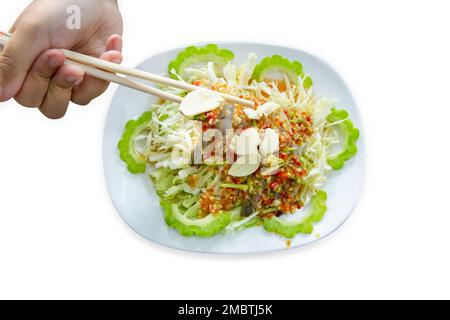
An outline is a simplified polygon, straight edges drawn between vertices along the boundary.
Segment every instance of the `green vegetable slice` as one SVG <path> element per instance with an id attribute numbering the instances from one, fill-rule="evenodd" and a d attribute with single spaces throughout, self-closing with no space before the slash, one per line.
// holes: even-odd
<path id="1" fill-rule="evenodd" d="M 194 64 L 202 63 L 206 63 L 211 61 L 215 63 L 217 67 L 224 66 L 234 58 L 234 54 L 230 50 L 224 49 L 220 49 L 217 45 L 213 44 L 209 44 L 204 47 L 191 46 L 185 49 L 185 50 L 178 54 L 177 58 L 170 63 L 168 68 L 171 77 L 177 79 L 176 75 L 171 71 L 174 70 L 181 78 L 185 79 L 184 78 L 185 69 Z"/>
<path id="2" fill-rule="evenodd" d="M 123 134 L 121 139 L 118 144 L 118 149 L 120 154 L 120 158 L 127 164 L 128 171 L 134 174 L 145 173 L 146 169 L 146 159 L 142 156 L 136 153 L 134 143 L 135 139 L 137 135 L 144 130 L 148 129 L 150 121 L 152 117 L 151 112 L 146 112 L 136 120 L 132 120 L 127 123 Z"/>
<path id="3" fill-rule="evenodd" d="M 278 72 L 285 73 L 291 81 L 298 85 L 299 83 L 298 79 L 299 75 L 302 79 L 305 77 L 303 70 L 303 67 L 301 63 L 297 61 L 291 61 L 279 55 L 275 55 L 273 56 L 264 58 L 255 68 L 253 73 L 252 78 L 260 82 L 265 80 L 268 73 L 271 72 Z M 306 77 L 303 82 L 304 87 L 308 89 L 313 86 L 313 82 L 310 77 Z"/>
<path id="4" fill-rule="evenodd" d="M 163 197 L 166 191 L 172 187 L 174 187 L 174 180 L 175 180 L 177 176 L 177 171 L 166 168 L 159 168 L 159 169 L 151 173 L 150 174 L 153 179 L 154 185 L 157 193 L 162 197 Z"/>
<path id="5" fill-rule="evenodd" d="M 333 155 L 328 158 L 328 164 L 335 170 L 341 170 L 344 166 L 346 161 L 350 160 L 351 158 L 355 156 L 358 150 L 356 144 L 360 134 L 358 129 L 354 127 L 353 123 L 349 118 L 348 112 L 344 110 L 340 110 L 333 108 L 330 114 L 327 119 L 330 124 L 343 121 L 337 125 L 339 131 L 343 138 L 343 142 L 341 150 L 337 153 Z"/>
<path id="6" fill-rule="evenodd" d="M 314 228 L 314 224 L 321 221 L 327 209 L 326 202 L 327 198 L 327 194 L 323 191 L 319 191 L 316 195 L 312 197 L 309 210 L 308 215 L 300 221 L 289 221 L 274 217 L 270 219 L 265 219 L 263 225 L 266 231 L 275 233 L 283 236 L 287 238 L 294 238 L 298 234 L 311 234 Z"/>
<path id="7" fill-rule="evenodd" d="M 199 211 L 199 205 L 198 203 L 186 211 L 184 212 L 175 204 L 162 200 L 161 205 L 165 212 L 165 219 L 167 224 L 178 231 L 182 236 L 187 236 L 211 237 L 222 231 L 231 221 L 231 216 L 241 209 L 238 207 L 228 212 L 226 212 L 216 215 L 211 214 L 204 218 L 196 219 Z"/>
<path id="8" fill-rule="evenodd" d="M 241 230 L 248 229 L 259 226 L 263 224 L 263 219 L 262 219 L 259 217 L 255 217 L 239 227 L 237 230 Z"/>
<path id="9" fill-rule="evenodd" d="M 242 228 L 245 229 L 251 228 L 262 225 L 263 224 L 263 220 L 259 217 L 255 217 L 255 218 L 246 223 L 247 224 L 242 225 Z"/>

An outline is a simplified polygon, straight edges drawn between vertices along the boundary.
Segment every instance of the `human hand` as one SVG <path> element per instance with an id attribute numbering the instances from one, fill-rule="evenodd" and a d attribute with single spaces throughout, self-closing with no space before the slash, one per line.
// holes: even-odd
<path id="1" fill-rule="evenodd" d="M 80 69 L 74 66 L 65 65 L 65 56 L 60 49 L 68 49 L 116 63 L 122 63 L 122 37 L 123 23 L 116 0 L 35 0 L 21 15 L 10 30 L 13 35 L 0 55 L 0 102 L 9 100 L 14 97 L 18 103 L 26 107 L 37 107 L 47 118 L 58 119 L 65 115 L 70 101 L 80 105 L 87 105 L 90 101 L 103 93 L 108 88 L 108 83 L 88 76 Z M 70 30 L 66 24 L 69 15 L 66 9 L 71 5 L 77 5 L 81 10 L 81 29 Z"/>

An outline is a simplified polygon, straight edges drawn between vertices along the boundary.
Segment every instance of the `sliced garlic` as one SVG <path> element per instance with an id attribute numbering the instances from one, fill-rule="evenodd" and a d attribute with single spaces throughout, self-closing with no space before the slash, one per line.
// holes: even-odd
<path id="1" fill-rule="evenodd" d="M 259 120 L 260 118 L 260 117 L 257 112 L 254 109 L 248 108 L 244 109 L 243 111 L 247 116 L 250 119 L 255 120 Z"/>
<path id="2" fill-rule="evenodd" d="M 260 165 L 261 160 L 261 156 L 257 153 L 252 153 L 254 154 L 251 154 L 239 157 L 236 162 L 232 165 L 228 173 L 230 176 L 239 177 L 245 177 L 250 175 L 257 171 Z"/>
<path id="3" fill-rule="evenodd" d="M 259 106 L 256 111 L 259 116 L 260 117 L 267 116 L 279 109 L 282 107 L 278 104 L 273 102 L 268 102 L 264 104 Z"/>
<path id="4" fill-rule="evenodd" d="M 220 94 L 211 91 L 199 89 L 188 94 L 183 100 L 179 107 L 180 112 L 187 116 L 193 116 L 207 112 L 211 111 L 221 106 L 225 101 Z"/>
<path id="5" fill-rule="evenodd" d="M 278 133 L 274 130 L 270 128 L 269 128 L 265 130 L 264 137 L 259 147 L 260 152 L 265 156 L 267 156 L 276 152 L 279 151 L 279 138 Z"/>
<path id="6" fill-rule="evenodd" d="M 258 149 L 258 146 L 260 142 L 259 131 L 255 128 L 250 128 L 243 131 L 239 136 L 235 136 L 233 150 L 236 154 L 241 155 L 247 155 L 257 153 Z"/>

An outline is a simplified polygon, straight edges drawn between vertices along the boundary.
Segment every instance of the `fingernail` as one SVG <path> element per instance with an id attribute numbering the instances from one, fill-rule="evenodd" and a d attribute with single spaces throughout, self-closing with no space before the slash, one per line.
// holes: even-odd
<path id="1" fill-rule="evenodd" d="M 73 84 L 74 84 L 80 80 L 80 78 L 75 76 L 67 76 L 66 79 L 67 82 Z"/>
<path id="2" fill-rule="evenodd" d="M 83 77 L 79 78 L 81 77 L 71 76 L 67 76 L 66 78 L 66 82 L 71 84 L 75 87 L 79 86 L 83 80 Z"/>
<path id="3" fill-rule="evenodd" d="M 74 87 L 76 87 L 80 85 L 83 80 L 83 78 L 78 79 L 74 84 Z"/>
<path id="4" fill-rule="evenodd" d="M 61 57 L 55 56 L 49 58 L 48 63 L 51 68 L 56 68 L 62 65 L 63 61 L 62 61 Z"/>

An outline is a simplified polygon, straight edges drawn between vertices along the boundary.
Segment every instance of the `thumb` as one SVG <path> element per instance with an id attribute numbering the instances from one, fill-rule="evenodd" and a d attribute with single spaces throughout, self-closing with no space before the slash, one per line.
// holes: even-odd
<path id="1" fill-rule="evenodd" d="M 19 92 L 29 70 L 37 57 L 46 49 L 47 41 L 39 41 L 39 32 L 36 28 L 33 30 L 29 27 L 17 29 L 14 35 L 6 44 L 0 54 L 0 102 L 6 101 L 12 98 Z"/>

